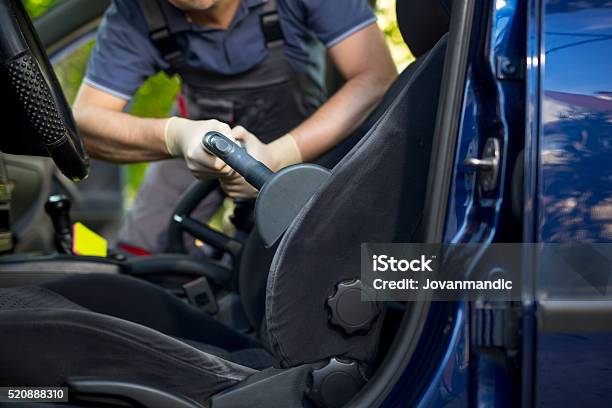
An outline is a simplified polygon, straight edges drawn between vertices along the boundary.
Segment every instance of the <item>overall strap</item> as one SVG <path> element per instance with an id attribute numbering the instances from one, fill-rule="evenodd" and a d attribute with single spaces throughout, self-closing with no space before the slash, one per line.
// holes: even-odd
<path id="1" fill-rule="evenodd" d="M 283 45 L 285 41 L 277 10 L 277 0 L 266 0 L 266 1 L 263 7 L 263 11 L 260 17 L 262 31 L 265 39 L 266 47 L 269 47 Z"/>
<path id="2" fill-rule="evenodd" d="M 156 47 L 161 53 L 164 60 L 173 68 L 184 60 L 184 55 L 169 27 L 168 20 L 163 7 L 160 3 L 161 0 L 138 0 L 149 30 L 149 37 Z"/>

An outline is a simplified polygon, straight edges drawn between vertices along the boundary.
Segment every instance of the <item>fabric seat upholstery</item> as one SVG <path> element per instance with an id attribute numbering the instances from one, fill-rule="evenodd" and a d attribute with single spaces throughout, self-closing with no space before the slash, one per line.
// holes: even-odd
<path id="1" fill-rule="evenodd" d="M 250 336 L 246 336 L 219 322 L 197 308 L 177 298 L 158 286 L 129 276 L 109 274 L 89 274 L 69 277 L 48 282 L 44 287 L 63 297 L 92 311 L 112 316 L 137 323 L 159 331 L 170 336 L 218 347 L 231 352 L 238 350 L 261 347 L 260 343 Z"/>
<path id="2" fill-rule="evenodd" d="M 257 341 L 253 337 L 242 334 L 220 323 L 198 309 L 178 299 L 156 285 L 135 278 L 109 274 L 93 274 L 85 276 L 79 276 L 55 280 L 48 283 L 44 287 L 28 288 L 29 291 L 42 291 L 37 296 L 47 299 L 56 299 L 55 303 L 72 308 L 76 307 L 134 322 L 159 331 L 165 334 L 178 339 L 202 351 L 254 369 L 264 369 L 278 364 L 278 360 Z M 54 303 L 47 301 L 51 308 Z"/>
<path id="3" fill-rule="evenodd" d="M 243 380 L 257 371 L 208 353 L 203 352 L 178 340 L 136 323 L 89 311 L 46 289 L 36 288 L 0 289 L 0 331 L 2 335 L 0 384 L 10 384 L 16 386 L 44 386 L 65 384 L 66 378 L 72 376 L 106 378 L 143 384 L 186 396 L 202 403 L 211 395 Z"/>
<path id="4" fill-rule="evenodd" d="M 447 41 L 444 36 L 433 49 L 410 67 L 406 82 L 391 105 L 369 132 L 335 168 L 332 175 L 293 222 L 280 244 L 269 273 L 266 302 L 266 321 L 271 344 L 282 365 L 287 367 L 324 360 L 336 356 L 361 362 L 367 369 L 375 358 L 378 335 L 383 319 L 380 315 L 368 333 L 349 336 L 331 325 L 325 310 L 326 300 L 333 295 L 337 284 L 344 281 L 352 281 L 360 278 L 361 242 L 418 242 L 417 231 L 422 218 L 428 171 Z"/>

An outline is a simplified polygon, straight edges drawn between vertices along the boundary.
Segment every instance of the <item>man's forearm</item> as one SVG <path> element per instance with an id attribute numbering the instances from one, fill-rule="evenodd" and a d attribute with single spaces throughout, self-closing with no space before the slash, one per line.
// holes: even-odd
<path id="1" fill-rule="evenodd" d="M 351 79 L 316 112 L 312 116 L 291 132 L 295 139 L 305 162 L 312 161 L 335 146 L 359 126 L 380 100 L 394 78 L 389 76 L 383 77 L 374 77 L 365 73 Z"/>
<path id="2" fill-rule="evenodd" d="M 166 149 L 164 138 L 164 130 L 166 119 L 139 118 L 124 112 L 118 112 L 103 108 L 93 106 L 79 108 L 74 111 L 75 118 L 84 137 L 85 146 L 90 155 L 94 158 L 117 163 L 127 163 L 151 161 L 165 159 L 170 157 Z"/>

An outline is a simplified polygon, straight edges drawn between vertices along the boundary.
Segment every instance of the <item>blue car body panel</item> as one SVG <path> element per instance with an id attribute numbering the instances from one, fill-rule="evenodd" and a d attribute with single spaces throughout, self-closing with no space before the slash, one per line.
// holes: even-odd
<path id="1" fill-rule="evenodd" d="M 538 195 L 538 240 L 544 242 L 612 242 L 612 4 L 608 1 L 549 1 L 545 4 L 543 12 L 543 34 L 542 94 L 542 105 L 540 143 L 540 178 Z"/>
<path id="2" fill-rule="evenodd" d="M 548 1 L 542 5 L 541 94 L 541 123 L 539 137 L 539 158 L 538 203 L 536 233 L 539 242 L 612 242 L 612 3 L 608 1 Z M 612 332 L 570 332 L 562 333 L 547 332 L 538 334 L 535 363 L 536 405 L 540 407 L 579 406 L 586 407 L 609 406 L 612 398 L 612 382 L 610 378 L 612 363 Z"/>
<path id="3" fill-rule="evenodd" d="M 496 242 L 612 242 L 612 2 L 604 0 L 490 0 L 476 3 L 475 14 L 485 13 L 486 24 L 473 28 L 459 132 L 456 136 L 456 153 L 446 221 L 445 242 L 491 243 Z M 538 333 L 537 304 L 527 297 L 523 303 L 520 380 L 514 382 L 495 360 L 475 350 L 470 338 L 470 308 L 468 304 L 457 304 L 448 309 L 446 332 L 440 332 L 438 347 L 443 349 L 437 361 L 431 363 L 427 386 L 419 390 L 407 382 L 397 384 L 405 392 L 420 392 L 418 407 L 509 406 L 609 406 L 611 399 L 612 333 Z M 462 163 L 466 158 L 476 157 L 486 138 L 497 137 L 502 147 L 501 185 L 495 192 L 484 196 L 479 193 L 476 175 Z M 512 177 L 506 171 L 520 164 L 523 170 L 522 223 L 508 210 Z M 509 78 L 500 71 L 500 63 L 518 63 L 518 75 Z"/>

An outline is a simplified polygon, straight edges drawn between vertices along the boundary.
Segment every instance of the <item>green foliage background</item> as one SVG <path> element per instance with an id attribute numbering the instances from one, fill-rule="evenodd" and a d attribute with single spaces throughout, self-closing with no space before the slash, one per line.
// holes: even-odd
<path id="1" fill-rule="evenodd" d="M 62 0 L 21 0 L 32 19 L 36 19 L 44 14 L 53 6 L 60 2 Z"/>
<path id="2" fill-rule="evenodd" d="M 179 78 L 168 78 L 165 74 L 161 73 L 146 81 L 136 95 L 130 105 L 131 112 L 136 115 L 146 117 L 166 117 L 169 113 L 179 88 Z M 94 44 L 93 40 L 83 45 L 55 64 L 56 73 L 69 102 L 73 102 L 81 82 Z M 401 70 L 415 59 L 405 45 L 397 28 L 395 13 L 395 0 L 378 0 L 376 9 L 379 20 L 379 25 L 385 34 L 394 59 Z M 125 195 L 127 199 L 127 206 L 131 202 L 142 180 L 147 164 L 133 164 L 125 166 L 126 178 Z M 21 0 L 33 19 L 39 17 L 64 0 Z"/>

